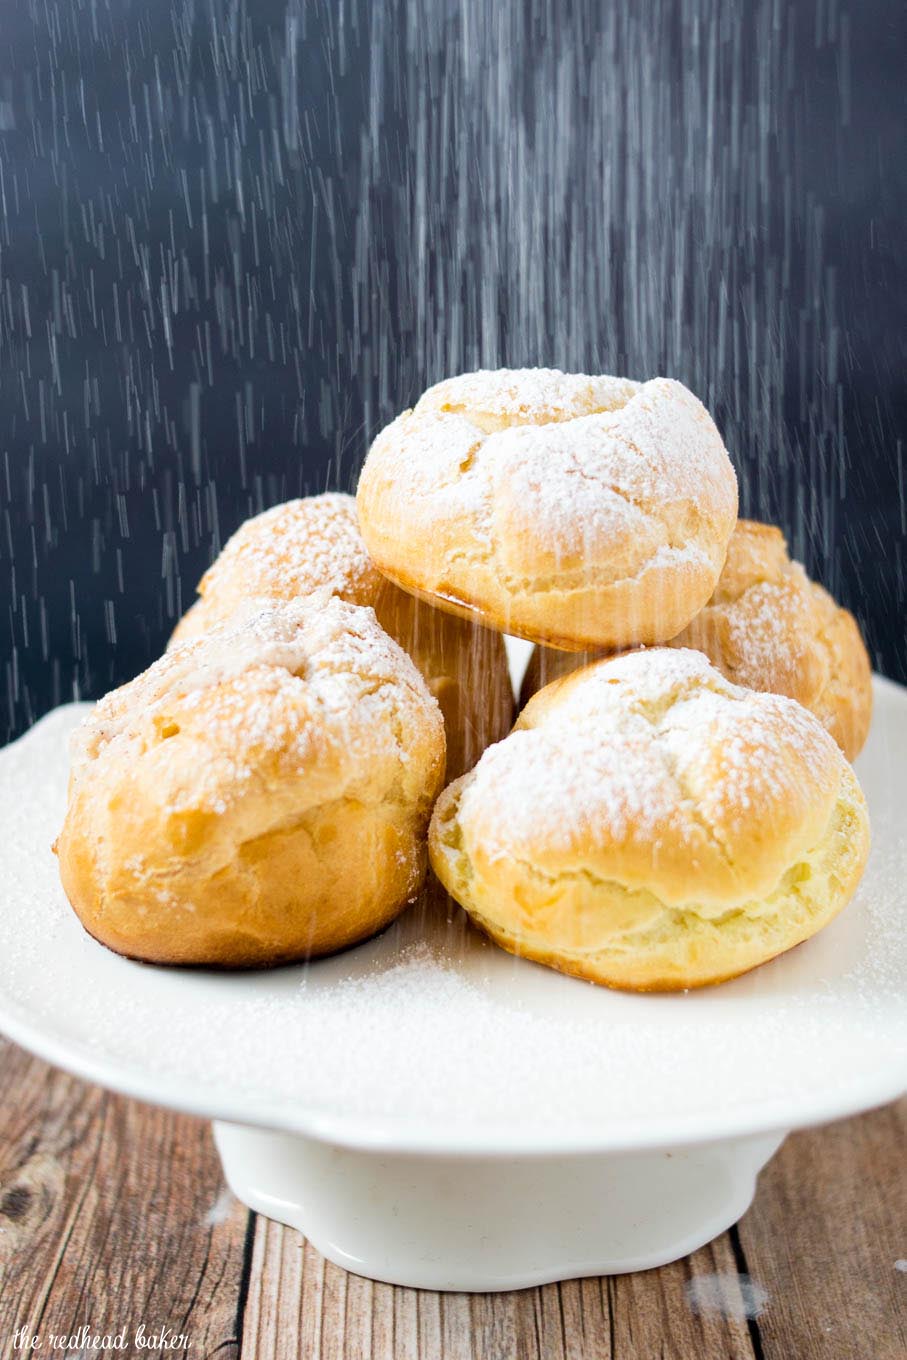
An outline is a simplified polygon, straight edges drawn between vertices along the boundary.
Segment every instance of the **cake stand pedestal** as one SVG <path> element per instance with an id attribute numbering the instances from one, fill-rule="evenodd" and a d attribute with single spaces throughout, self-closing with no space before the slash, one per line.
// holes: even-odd
<path id="1" fill-rule="evenodd" d="M 249 1208 L 301 1231 L 324 1256 L 344 1269 L 387 1283 L 434 1290 L 487 1291 L 523 1288 L 557 1279 L 620 1273 L 659 1266 L 688 1254 L 735 1223 L 752 1202 L 757 1175 L 784 1140 L 779 1133 L 641 1153 L 559 1156 L 433 1157 L 354 1150 L 299 1136 L 215 1121 L 214 1136 L 229 1187 Z"/>

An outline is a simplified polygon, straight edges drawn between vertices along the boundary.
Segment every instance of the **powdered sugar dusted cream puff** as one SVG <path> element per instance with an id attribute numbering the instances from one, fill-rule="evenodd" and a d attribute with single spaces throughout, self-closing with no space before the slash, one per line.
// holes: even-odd
<path id="1" fill-rule="evenodd" d="M 299 598 L 323 587 L 350 603 L 373 607 L 382 626 L 412 658 L 441 707 L 446 723 L 449 779 L 472 767 L 486 746 L 506 734 L 513 719 L 513 697 L 503 640 L 499 634 L 444 613 L 414 598 L 383 577 L 371 559 L 360 534 L 354 498 L 335 492 L 282 503 L 244 522 L 200 581 L 199 599 L 179 621 L 171 645 L 197 636 L 250 606 Z"/>
<path id="2" fill-rule="evenodd" d="M 425 865 L 425 835 L 431 807 L 443 779 L 445 746 L 442 715 L 414 664 L 378 625 L 371 610 L 341 601 L 325 592 L 251 613 L 174 648 L 137 678 L 103 698 L 74 734 L 67 814 L 56 846 L 64 890 L 86 929 L 110 949 L 151 962 L 232 966 L 265 965 L 323 955 L 372 935 L 390 922 L 421 886 Z"/>
<path id="3" fill-rule="evenodd" d="M 698 613 L 715 588 L 737 512 L 737 482 L 718 430 L 703 406 L 681 383 L 661 378 L 643 383 L 542 369 L 470 373 L 438 384 L 375 438 L 356 493 L 363 538 L 378 567 L 401 587 L 449 611 L 523 637 L 570 649 L 658 642 L 676 634 Z"/>
<path id="4" fill-rule="evenodd" d="M 802 566 L 789 558 L 785 539 L 777 527 L 751 521 L 739 521 L 730 540 L 727 558 L 713 596 L 699 615 L 669 645 L 701 650 L 727 678 L 749 688 L 781 694 L 798 700 L 821 721 L 851 761 L 866 743 L 872 712 L 872 687 L 870 662 L 856 621 L 824 588 L 809 579 Z M 538 647 L 529 662 L 522 689 L 523 702 L 550 681 L 596 659 L 595 655 L 568 653 Z"/>
<path id="5" fill-rule="evenodd" d="M 475 769 L 450 785 L 437 801 L 430 832 L 430 856 L 438 877 L 479 926 L 507 950 L 597 983 L 635 990 L 676 990 L 713 983 L 745 972 L 807 939 L 832 919 L 850 898 L 863 871 L 870 839 L 866 806 L 854 773 L 823 725 L 795 701 L 734 686 L 698 652 L 654 648 L 603 661 L 550 684 L 529 702 L 511 735 L 487 750 Z"/>

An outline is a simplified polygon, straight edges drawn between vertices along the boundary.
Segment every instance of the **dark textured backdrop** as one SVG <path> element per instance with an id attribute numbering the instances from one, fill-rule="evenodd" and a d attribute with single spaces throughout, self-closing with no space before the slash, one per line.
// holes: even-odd
<path id="1" fill-rule="evenodd" d="M 862 618 L 877 666 L 905 679 L 904 359 L 904 10 L 883 0 L 642 3 L 354 0 L 288 5 L 268 0 L 6 0 L 0 19 L 0 654 L 5 669 L 0 737 L 20 731 L 54 702 L 100 693 L 156 656 L 208 559 L 245 515 L 299 491 L 351 486 L 371 433 L 434 378 L 478 364 L 548 364 L 644 376 L 664 371 L 687 381 L 713 409 L 740 471 L 745 511 L 782 521 L 798 553 Z"/>

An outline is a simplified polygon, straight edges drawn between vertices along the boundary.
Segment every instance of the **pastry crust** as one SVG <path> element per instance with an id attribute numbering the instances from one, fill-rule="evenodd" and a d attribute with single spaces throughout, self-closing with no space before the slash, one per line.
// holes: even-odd
<path id="1" fill-rule="evenodd" d="M 409 658 L 379 627 L 371 610 L 340 601 L 325 590 L 302 601 L 265 608 L 174 648 L 137 678 L 102 699 L 74 735 L 67 813 L 56 847 L 64 890 L 86 929 L 109 948 L 131 957 L 161 963 L 237 966 L 267 965 L 329 953 L 372 935 L 389 923 L 420 888 L 425 868 L 425 834 L 431 807 L 444 776 L 444 733 L 441 712 Z"/>
<path id="2" fill-rule="evenodd" d="M 699 650 L 731 680 L 750 689 L 786 695 L 810 710 L 830 732 L 850 761 L 856 758 L 868 735 L 872 710 L 871 666 L 856 620 L 822 587 L 809 579 L 801 565 L 789 558 L 785 539 L 777 527 L 751 521 L 739 521 L 730 541 L 726 562 L 712 598 L 704 609 L 669 645 Z M 598 658 L 593 654 L 573 654 L 538 648 L 531 658 L 522 687 L 522 703 L 552 680 Z"/>
<path id="3" fill-rule="evenodd" d="M 868 814 L 856 777 L 830 736 L 804 708 L 785 697 L 757 693 L 732 685 L 697 652 L 659 648 L 603 661 L 548 685 L 530 701 L 510 736 L 487 751 L 474 771 L 451 784 L 438 799 L 430 828 L 430 856 L 436 875 L 482 929 L 509 951 L 604 985 L 633 990 L 677 990 L 715 983 L 747 971 L 808 938 L 834 917 L 852 895 L 864 867 L 869 845 Z"/>
<path id="4" fill-rule="evenodd" d="M 514 700 L 503 640 L 499 634 L 449 615 L 415 599 L 382 576 L 369 555 L 359 530 L 354 497 L 340 493 L 328 493 L 282 503 L 244 522 L 198 584 L 199 598 L 178 623 L 170 645 L 198 636 L 258 601 L 290 601 L 323 587 L 350 603 L 373 607 L 381 626 L 412 658 L 441 707 L 446 724 L 448 777 L 452 779 L 472 767 L 487 746 L 507 734 L 514 717 Z"/>
<path id="5" fill-rule="evenodd" d="M 470 373 L 438 384 L 376 437 L 363 469 L 357 495 L 361 528 L 368 550 L 381 570 L 402 588 L 449 611 L 528 639 L 572 649 L 658 642 L 677 633 L 703 607 L 717 581 L 737 512 L 737 481 L 717 429 L 702 404 L 680 383 L 660 378 L 642 384 L 623 379 L 528 369 Z"/>

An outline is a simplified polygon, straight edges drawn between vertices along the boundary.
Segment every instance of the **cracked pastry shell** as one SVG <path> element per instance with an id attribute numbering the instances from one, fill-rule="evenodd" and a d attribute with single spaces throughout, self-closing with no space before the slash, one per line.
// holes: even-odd
<path id="1" fill-rule="evenodd" d="M 387 925 L 419 890 L 426 866 L 425 837 L 431 807 L 443 779 L 445 746 L 442 714 L 410 659 L 379 627 L 371 610 L 343 602 L 324 591 L 301 601 L 266 608 L 174 648 L 138 677 L 101 700 L 74 735 L 67 812 L 56 847 L 64 890 L 87 931 L 104 944 L 129 957 L 160 963 L 235 966 L 267 965 L 324 955 L 363 939 Z"/>
<path id="2" fill-rule="evenodd" d="M 677 990 L 710 984 L 741 974 L 809 938 L 841 911 L 860 879 L 869 848 L 867 808 L 854 773 L 822 725 L 795 701 L 733 686 L 697 652 L 654 648 L 603 661 L 550 684 L 529 702 L 511 735 L 487 751 L 474 771 L 449 785 L 436 804 L 429 836 L 431 864 L 447 890 L 497 943 L 514 953 L 603 985 L 634 990 Z"/>
<path id="3" fill-rule="evenodd" d="M 380 569 L 399 586 L 441 608 L 524 638 L 574 650 L 663 641 L 685 627 L 711 596 L 737 514 L 737 480 L 718 431 L 704 406 L 682 384 L 662 377 L 642 384 L 616 377 L 567 374 L 548 368 L 471 373 L 439 383 L 377 436 L 365 462 L 357 492 L 360 525 L 368 550 Z"/>

